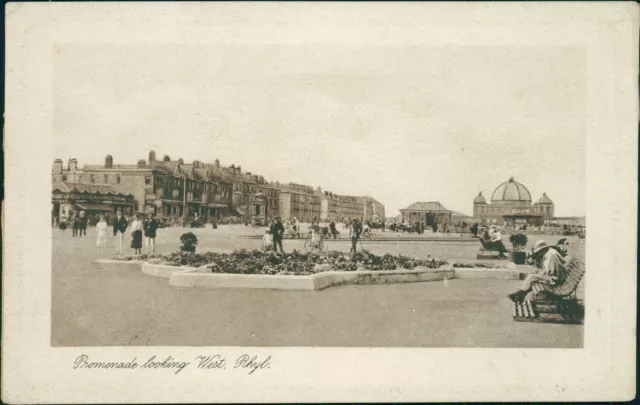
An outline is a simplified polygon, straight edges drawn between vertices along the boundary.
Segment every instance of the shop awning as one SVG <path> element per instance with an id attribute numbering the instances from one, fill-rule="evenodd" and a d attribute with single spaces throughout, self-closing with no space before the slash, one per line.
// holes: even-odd
<path id="1" fill-rule="evenodd" d="M 109 212 L 113 211 L 113 207 L 112 205 L 97 203 L 76 203 L 76 206 L 80 208 L 81 210 L 90 211 L 105 212 Z"/>

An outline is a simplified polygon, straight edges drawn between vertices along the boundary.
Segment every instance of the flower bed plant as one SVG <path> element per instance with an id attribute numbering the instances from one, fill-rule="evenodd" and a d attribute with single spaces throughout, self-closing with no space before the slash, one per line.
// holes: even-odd
<path id="1" fill-rule="evenodd" d="M 294 250 L 293 253 L 279 254 L 268 252 L 239 250 L 229 255 L 223 254 L 218 255 L 217 259 L 209 266 L 214 273 L 257 274 L 298 275 L 308 275 L 329 270 L 344 271 L 354 271 L 359 269 L 370 270 L 388 270 L 405 269 L 410 270 L 420 266 L 431 268 L 440 268 L 447 261 L 425 260 L 418 260 L 399 255 L 395 256 L 387 254 L 383 256 L 377 256 L 365 251 L 351 255 L 338 252 L 331 252 L 325 255 L 313 253 L 300 253 Z"/>
<path id="2" fill-rule="evenodd" d="M 177 253 L 164 254 L 150 260 L 150 263 L 173 266 L 177 266 L 200 267 L 219 260 L 223 254 L 210 252 L 202 253 L 176 252 Z"/>
<path id="3" fill-rule="evenodd" d="M 159 259 L 163 257 L 163 255 L 158 254 L 154 255 L 148 254 L 143 254 L 139 255 L 134 255 L 116 256 L 112 257 L 111 260 L 124 261 L 149 261 L 155 259 Z"/>
<path id="4" fill-rule="evenodd" d="M 115 259 L 120 260 L 144 260 L 154 264 L 175 266 L 201 267 L 206 265 L 214 273 L 245 274 L 289 275 L 308 275 L 330 270 L 343 271 L 369 270 L 373 271 L 398 270 L 412 270 L 419 266 L 434 269 L 439 268 L 448 262 L 441 260 L 430 259 L 424 260 L 410 258 L 405 256 L 385 254 L 384 256 L 378 256 L 365 251 L 354 254 L 349 254 L 338 252 L 331 252 L 327 254 L 307 253 L 301 253 L 295 250 L 291 253 L 279 254 L 273 251 L 265 252 L 258 250 L 249 251 L 245 250 L 237 250 L 230 254 L 209 252 L 205 253 L 189 253 L 185 252 L 157 255 L 123 256 Z"/>
<path id="5" fill-rule="evenodd" d="M 181 235 L 180 240 L 181 244 L 180 249 L 183 252 L 190 252 L 195 253 L 198 242 L 197 236 L 193 232 L 188 232 Z M 193 223 L 192 226 L 193 228 Z"/>
<path id="6" fill-rule="evenodd" d="M 503 266 L 481 263 L 454 263 L 453 266 L 455 268 L 498 268 Z"/>

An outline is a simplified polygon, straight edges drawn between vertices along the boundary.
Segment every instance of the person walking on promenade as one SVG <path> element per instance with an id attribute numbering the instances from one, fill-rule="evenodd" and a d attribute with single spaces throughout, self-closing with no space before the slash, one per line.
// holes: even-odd
<path id="1" fill-rule="evenodd" d="M 350 252 L 356 253 L 356 248 L 358 240 L 359 241 L 362 231 L 362 226 L 358 220 L 359 219 L 354 219 L 351 223 L 350 236 L 352 244 Z"/>
<path id="2" fill-rule="evenodd" d="M 60 218 L 59 224 L 58 226 L 60 230 L 64 233 L 64 232 L 67 228 L 67 218 L 63 216 L 63 217 Z"/>
<path id="3" fill-rule="evenodd" d="M 300 223 L 296 216 L 295 218 L 294 216 L 294 232 L 295 238 L 300 238 L 300 234 L 301 230 L 300 227 Z"/>
<path id="4" fill-rule="evenodd" d="M 104 249 L 106 245 L 107 233 L 107 223 L 102 215 L 96 225 L 97 236 L 96 245 L 97 249 L 98 247 L 99 256 L 102 257 L 104 252 Z"/>
<path id="5" fill-rule="evenodd" d="M 144 244 L 147 249 L 149 248 L 149 238 L 147 237 L 147 233 L 150 217 L 151 216 L 143 216 L 142 222 L 143 228 L 143 240 Z"/>
<path id="6" fill-rule="evenodd" d="M 72 216 L 72 233 L 73 237 L 77 237 L 79 232 L 80 226 L 80 219 L 78 215 L 74 213 Z"/>
<path id="7" fill-rule="evenodd" d="M 122 215 L 120 211 L 118 211 L 115 218 L 113 222 L 113 234 L 116 238 L 116 254 L 122 254 L 122 247 L 124 239 L 124 233 L 126 232 L 128 225 L 127 220 Z"/>
<path id="8" fill-rule="evenodd" d="M 277 245 L 280 249 L 280 252 L 284 254 L 282 241 L 284 233 L 284 227 L 281 221 L 279 216 L 276 216 L 273 221 L 271 225 L 271 233 L 273 240 L 273 248 L 277 253 Z"/>
<path id="9" fill-rule="evenodd" d="M 479 226 L 477 222 L 475 222 L 470 228 L 471 232 L 474 238 L 478 236 L 478 230 Z"/>
<path id="10" fill-rule="evenodd" d="M 335 222 L 332 219 L 329 225 L 330 231 L 332 236 L 334 240 L 337 238 L 338 231 L 337 231 Z"/>
<path id="11" fill-rule="evenodd" d="M 79 215 L 79 236 L 86 236 L 86 230 L 88 221 L 88 217 L 85 215 L 85 211 L 81 211 Z"/>
<path id="12" fill-rule="evenodd" d="M 150 214 L 147 221 L 147 225 L 145 229 L 145 235 L 148 243 L 147 247 L 150 249 L 150 252 L 153 256 L 155 253 L 155 249 L 156 245 L 155 241 L 157 233 L 157 229 L 159 228 L 159 222 L 156 218 L 154 214 Z"/>
<path id="13" fill-rule="evenodd" d="M 135 214 L 133 222 L 132 222 L 130 230 L 132 239 L 131 244 L 131 248 L 134 249 L 134 255 L 138 255 L 141 254 L 143 233 L 143 222 L 140 218 L 139 214 Z"/>

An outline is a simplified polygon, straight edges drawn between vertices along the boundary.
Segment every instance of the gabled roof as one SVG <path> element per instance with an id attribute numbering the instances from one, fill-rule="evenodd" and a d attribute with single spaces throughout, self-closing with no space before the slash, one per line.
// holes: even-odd
<path id="1" fill-rule="evenodd" d="M 168 170 L 169 173 L 174 175 L 179 173 L 179 163 L 176 161 L 169 161 L 167 162 L 163 162 L 164 167 Z"/>
<path id="2" fill-rule="evenodd" d="M 443 207 L 441 203 L 436 201 L 434 202 L 417 202 L 411 205 L 406 208 L 399 210 L 402 211 L 420 211 L 443 212 L 453 212 Z"/>
<path id="3" fill-rule="evenodd" d="M 210 168 L 196 168 L 198 169 L 193 169 L 195 176 L 198 180 L 209 181 L 211 181 L 211 177 L 212 169 Z"/>
<path id="4" fill-rule="evenodd" d="M 69 187 L 63 182 L 54 182 L 52 185 L 52 191 L 58 191 L 63 192 L 65 193 L 70 191 Z"/>
<path id="5" fill-rule="evenodd" d="M 184 164 L 179 164 L 179 169 L 184 173 L 190 174 L 189 173 L 192 171 L 193 167 L 194 169 L 193 164 L 186 164 L 182 163 Z"/>

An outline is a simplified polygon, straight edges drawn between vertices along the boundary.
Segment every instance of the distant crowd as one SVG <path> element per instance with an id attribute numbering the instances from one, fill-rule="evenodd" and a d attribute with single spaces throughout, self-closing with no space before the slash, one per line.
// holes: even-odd
<path id="1" fill-rule="evenodd" d="M 71 213 L 69 217 L 60 219 L 54 217 L 52 225 L 57 226 L 64 233 L 70 226 L 72 230 L 72 237 L 76 237 L 80 238 L 86 235 L 87 226 L 95 224 L 96 228 L 96 245 L 99 255 L 103 256 L 107 240 L 109 225 L 112 229 L 113 237 L 115 238 L 116 254 L 119 255 L 123 254 L 125 234 L 129 234 L 131 239 L 130 247 L 136 255 L 142 254 L 143 242 L 149 250 L 149 254 L 155 254 L 155 240 L 158 229 L 163 227 L 163 220 L 156 218 L 154 214 L 145 215 L 136 213 L 128 218 L 119 211 L 114 215 L 86 215 L 85 211 L 80 211 L 76 213 Z"/>

